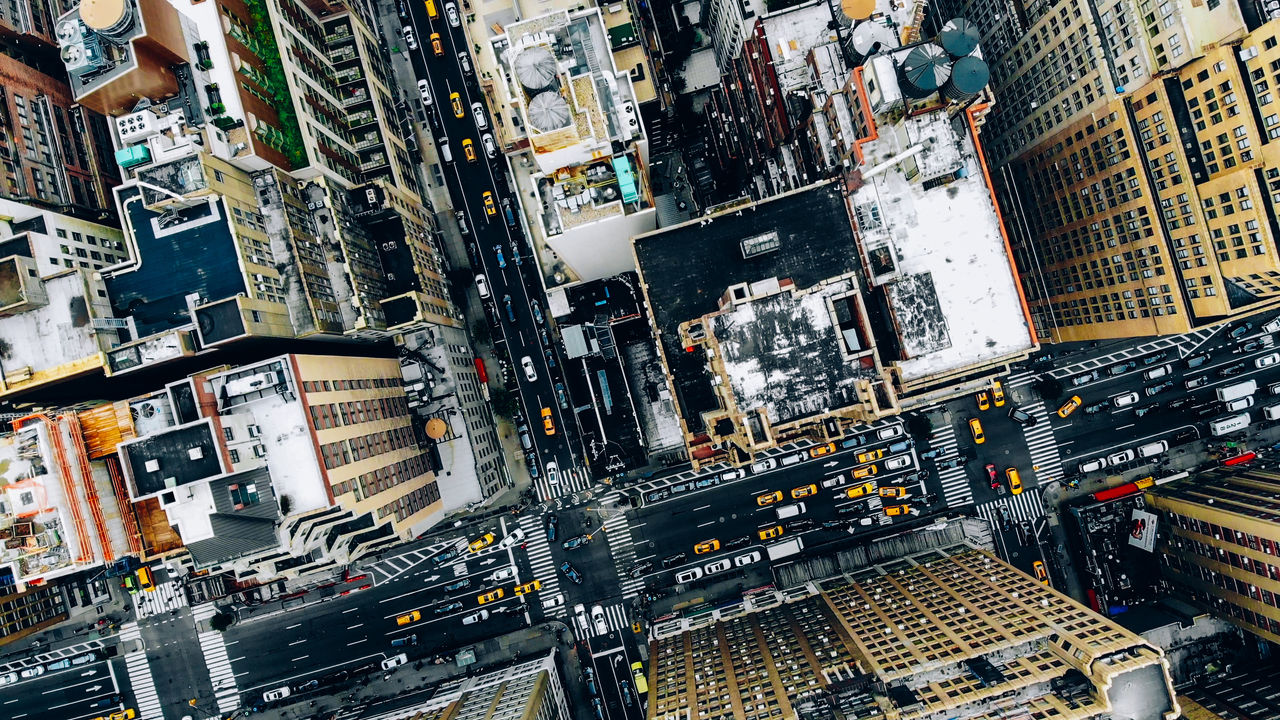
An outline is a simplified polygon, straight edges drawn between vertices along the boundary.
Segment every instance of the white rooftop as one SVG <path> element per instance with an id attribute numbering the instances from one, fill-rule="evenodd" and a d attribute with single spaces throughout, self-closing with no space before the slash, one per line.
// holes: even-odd
<path id="1" fill-rule="evenodd" d="M 763 22 L 780 88 L 784 94 L 809 86 L 811 72 L 805 58 L 810 50 L 839 40 L 836 31 L 830 27 L 833 17 L 830 5 L 824 0 L 815 1 L 764 16 Z"/>

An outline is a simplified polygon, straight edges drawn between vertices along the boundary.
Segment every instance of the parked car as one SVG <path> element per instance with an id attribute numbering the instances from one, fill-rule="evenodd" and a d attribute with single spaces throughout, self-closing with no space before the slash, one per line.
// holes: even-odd
<path id="1" fill-rule="evenodd" d="M 583 534 L 567 539 L 561 546 L 566 550 L 572 550 L 580 548 L 590 543 L 590 535 Z"/>
<path id="2" fill-rule="evenodd" d="M 1206 375 L 1200 375 L 1184 381 L 1184 387 L 1189 390 L 1204 386 L 1209 382 L 1209 377 Z"/>
<path id="3" fill-rule="evenodd" d="M 1250 322 L 1246 322 L 1232 329 L 1229 334 L 1229 337 L 1233 339 L 1238 339 L 1248 334 L 1253 329 L 1254 325 Z"/>
<path id="4" fill-rule="evenodd" d="M 575 568 L 567 560 L 559 566 L 560 571 L 565 574 L 568 579 L 575 584 L 582 584 L 583 579 L 579 571 Z"/>
<path id="5" fill-rule="evenodd" d="M 1174 381 L 1172 379 L 1150 386 L 1144 387 L 1144 394 L 1148 397 L 1154 396 L 1172 387 Z"/>
<path id="6" fill-rule="evenodd" d="M 546 533 L 548 542 L 555 542 L 558 525 L 558 520 L 557 516 L 553 514 L 548 516 L 546 520 Z"/>

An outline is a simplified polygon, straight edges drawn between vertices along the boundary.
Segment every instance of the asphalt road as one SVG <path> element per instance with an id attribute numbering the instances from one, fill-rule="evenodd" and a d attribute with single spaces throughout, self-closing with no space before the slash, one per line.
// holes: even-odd
<path id="1" fill-rule="evenodd" d="M 114 694 L 128 694 L 128 677 L 122 659 L 118 658 L 100 659 L 90 663 L 61 670 L 49 671 L 35 678 L 19 680 L 16 684 L 6 686 L 0 696 L 0 718 L 7 720 L 78 720 L 104 715 L 131 705 L 127 703 L 108 704 Z"/>
<path id="2" fill-rule="evenodd" d="M 534 445 L 533 456 L 539 470 L 538 486 L 544 499 L 559 496 L 561 482 L 553 482 L 547 471 L 549 463 L 555 463 L 560 481 L 566 472 L 586 474 L 578 463 L 577 432 L 570 414 L 562 412 L 555 385 L 564 385 L 562 367 L 533 251 L 519 228 L 520 198 L 508 187 L 504 171 L 506 160 L 495 144 L 492 158 L 485 148 L 485 135 L 493 136 L 492 122 L 473 74 L 463 70 L 458 55 L 471 56 L 463 28 L 450 25 L 444 0 L 436 3 L 440 17 L 429 18 L 424 2 L 407 2 L 411 15 L 405 22 L 413 27 L 417 48 L 408 50 L 418 79 L 428 81 L 432 102 L 426 111 L 439 148 L 447 147 L 453 161 L 444 161 L 444 173 L 454 206 L 464 216 L 467 250 L 477 274 L 483 277 L 487 293 L 481 293 L 481 301 L 495 331 L 495 339 L 506 346 L 519 387 L 522 408 Z M 475 161 L 465 158 L 463 140 L 471 140 Z M 431 35 L 439 34 L 441 55 L 435 52 Z M 550 410 L 551 428 L 545 428 L 542 411 Z M 542 323 L 535 318 L 534 305 L 541 311 Z M 522 361 L 527 357 L 531 369 L 527 372 Z M 491 204 L 486 204 L 486 193 L 490 194 Z"/>

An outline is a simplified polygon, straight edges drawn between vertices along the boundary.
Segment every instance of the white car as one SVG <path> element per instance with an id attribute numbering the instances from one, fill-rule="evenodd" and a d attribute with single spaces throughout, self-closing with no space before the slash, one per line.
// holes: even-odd
<path id="1" fill-rule="evenodd" d="M 1139 398 L 1138 394 L 1135 392 L 1129 392 L 1116 395 L 1111 398 L 1114 405 L 1118 408 L 1129 406 L 1137 402 Z"/>
<path id="2" fill-rule="evenodd" d="M 1254 405 L 1254 397 L 1248 396 L 1243 398 L 1239 398 L 1226 402 L 1225 406 L 1228 411 L 1238 411 L 1248 409 Z"/>
<path id="3" fill-rule="evenodd" d="M 754 463 L 750 466 L 752 473 L 758 474 L 759 473 L 775 469 L 779 462 L 774 458 L 767 458 L 765 459 Z"/>
<path id="4" fill-rule="evenodd" d="M 740 468 L 736 468 L 725 472 L 720 475 L 720 480 L 723 482 L 729 482 L 735 480 L 740 479 L 746 475 L 745 471 Z"/>
<path id="5" fill-rule="evenodd" d="M 19 680 L 18 674 L 14 672 L 11 672 L 6 674 L 0 675 L 0 686 L 3 686 L 15 683 Z"/>
<path id="6" fill-rule="evenodd" d="M 287 685 L 267 692 L 263 696 L 265 702 L 271 702 L 285 698 L 291 695 L 291 690 Z"/>
<path id="7" fill-rule="evenodd" d="M 1132 461 L 1135 457 L 1135 453 L 1131 450 L 1124 450 L 1108 456 L 1107 461 L 1110 466 L 1117 466 Z"/>
<path id="8" fill-rule="evenodd" d="M 466 51 L 461 51 L 457 53 L 457 58 L 460 66 L 464 73 L 468 75 L 473 74 L 473 70 L 469 56 Z M 476 103 L 477 106 L 480 103 Z"/>
<path id="9" fill-rule="evenodd" d="M 526 379 L 530 382 L 535 382 L 537 379 L 537 373 L 531 357 L 526 355 L 521 358 L 521 363 Z"/>
<path id="10" fill-rule="evenodd" d="M 490 297 L 490 293 L 485 276 L 479 273 L 475 278 L 476 287 L 481 298 L 486 298 Z"/>
<path id="11" fill-rule="evenodd" d="M 684 583 L 693 581 L 699 579 L 703 574 L 703 570 L 698 567 L 693 567 L 676 573 L 675 579 L 677 583 Z"/>
<path id="12" fill-rule="evenodd" d="M 590 627 L 590 623 L 586 611 L 585 605 L 581 604 L 576 604 L 573 609 L 574 616 L 581 627 L 586 628 Z"/>
<path id="13" fill-rule="evenodd" d="M 402 27 L 402 35 L 406 44 L 410 50 L 418 50 L 418 44 L 412 28 L 405 26 L 407 27 Z"/>
<path id="14" fill-rule="evenodd" d="M 597 633 L 601 635 L 607 635 L 609 630 L 604 611 L 600 605 L 594 605 L 591 611 L 593 624 Z"/>
<path id="15" fill-rule="evenodd" d="M 733 565 L 727 557 L 708 564 L 704 566 L 704 570 L 707 575 L 715 574 L 729 569 Z"/>
<path id="16" fill-rule="evenodd" d="M 542 597 L 542 605 L 544 610 L 550 610 L 558 607 L 564 604 L 564 596 L 561 594 L 553 594 Z"/>
<path id="17" fill-rule="evenodd" d="M 474 102 L 471 106 L 473 116 L 477 128 L 482 129 L 486 129 L 488 126 L 487 118 L 485 114 L 483 106 L 480 102 Z"/>
<path id="18" fill-rule="evenodd" d="M 382 661 L 381 667 L 384 671 L 407 663 L 407 654 L 401 653 Z"/>
<path id="19" fill-rule="evenodd" d="M 496 143 L 491 133 L 483 133 L 481 137 L 482 145 L 487 155 L 491 160 L 497 157 L 497 150 Z"/>
<path id="20" fill-rule="evenodd" d="M 43 675 L 45 672 L 45 667 L 42 665 L 35 665 L 22 669 L 20 672 L 20 676 L 25 679 L 37 677 Z"/>
<path id="21" fill-rule="evenodd" d="M 517 527 L 499 542 L 500 547 L 507 548 L 524 542 L 525 536 L 523 530 Z"/>
<path id="22" fill-rule="evenodd" d="M 433 99 L 430 90 L 429 84 L 427 80 L 418 80 L 417 85 L 421 99 L 425 106 L 430 107 L 433 105 Z"/>
<path id="23" fill-rule="evenodd" d="M 466 625 L 478 623 L 488 619 L 490 613 L 488 610 L 483 609 L 462 618 L 462 624 Z"/>
<path id="24" fill-rule="evenodd" d="M 879 429 L 876 434 L 878 439 L 883 440 L 891 439 L 900 435 L 903 433 L 903 429 L 901 425 L 894 424 Z"/>
<path id="25" fill-rule="evenodd" d="M 558 467 L 556 462 L 547 462 L 545 468 L 545 470 L 548 482 L 552 484 L 557 484 L 560 482 L 558 474 Z"/>
<path id="26" fill-rule="evenodd" d="M 1255 361 L 1255 366 L 1258 368 L 1262 368 L 1274 365 L 1278 362 L 1280 362 L 1280 353 L 1270 353 L 1270 354 L 1256 358 Z"/>
<path id="27" fill-rule="evenodd" d="M 901 455 L 892 457 L 885 461 L 884 466 L 886 470 L 896 470 L 908 467 L 913 463 L 912 459 L 910 455 Z"/>
<path id="28" fill-rule="evenodd" d="M 493 573 L 485 578 L 484 582 L 491 584 L 501 582 L 513 578 L 517 572 L 514 566 L 507 566 Z"/>
<path id="29" fill-rule="evenodd" d="M 733 560 L 735 567 L 742 567 L 759 561 L 762 557 L 760 553 L 754 551 L 737 557 Z"/>
<path id="30" fill-rule="evenodd" d="M 445 13 L 449 23 L 452 26 L 457 28 L 460 24 L 460 17 L 456 5 L 452 2 L 445 3 Z"/>

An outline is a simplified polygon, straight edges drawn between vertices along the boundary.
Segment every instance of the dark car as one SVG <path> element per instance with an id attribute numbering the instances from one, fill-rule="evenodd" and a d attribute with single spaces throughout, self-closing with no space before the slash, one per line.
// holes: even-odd
<path id="1" fill-rule="evenodd" d="M 455 602 L 457 601 L 436 607 L 433 611 L 436 615 L 444 614 L 461 609 L 463 606 L 461 602 Z"/>
<path id="2" fill-rule="evenodd" d="M 855 436 L 842 440 L 839 446 L 843 449 L 848 449 L 864 445 L 868 440 L 866 436 L 862 435 L 855 435 Z"/>
<path id="3" fill-rule="evenodd" d="M 1170 443 L 1173 445 L 1179 445 L 1193 442 L 1199 439 L 1199 433 L 1193 428 L 1184 428 L 1175 433 L 1171 438 Z"/>
<path id="4" fill-rule="evenodd" d="M 619 684 L 623 701 L 625 705 L 630 706 L 634 705 L 635 700 L 630 681 L 626 680 L 622 680 Z"/>
<path id="5" fill-rule="evenodd" d="M 670 496 L 670 491 L 667 487 L 662 489 L 653 491 L 646 495 L 646 500 L 649 502 L 656 502 L 664 499 Z"/>
<path id="6" fill-rule="evenodd" d="M 1193 411 L 1195 417 L 1202 418 L 1220 413 L 1220 407 L 1216 404 L 1211 403 L 1206 405 L 1194 406 Z"/>
<path id="7" fill-rule="evenodd" d="M 1009 532 L 1012 528 L 1012 522 L 1007 508 L 1003 506 L 999 508 L 999 514 L 1001 529 L 1004 532 Z"/>
<path id="8" fill-rule="evenodd" d="M 556 538 L 558 523 L 557 515 L 549 515 L 546 520 L 546 533 L 548 542 L 554 542 Z"/>
<path id="9" fill-rule="evenodd" d="M 653 568 L 653 563 L 650 561 L 645 561 L 632 566 L 628 572 L 628 575 L 632 578 L 638 578 L 650 572 Z"/>
<path id="10" fill-rule="evenodd" d="M 742 536 L 728 541 L 724 545 L 725 549 L 733 549 L 749 545 L 752 541 L 749 536 Z"/>
<path id="11" fill-rule="evenodd" d="M 949 469 L 963 466 L 967 460 L 962 456 L 957 456 L 938 462 L 936 466 L 940 469 Z"/>
<path id="12" fill-rule="evenodd" d="M 590 535 L 583 534 L 567 539 L 561 546 L 566 550 L 572 550 L 580 548 L 590 543 L 591 539 Z"/>
<path id="13" fill-rule="evenodd" d="M 593 697 L 591 703 L 594 716 L 597 720 L 604 720 L 604 715 L 602 702 L 599 697 Z"/>
<path id="14" fill-rule="evenodd" d="M 446 585 L 444 589 L 447 591 L 454 591 L 469 588 L 472 584 L 471 578 L 465 578 L 456 582 Z"/>
<path id="15" fill-rule="evenodd" d="M 1209 382 L 1209 377 L 1206 375 L 1200 375 L 1193 378 L 1188 379 L 1184 381 L 1184 388 L 1189 390 L 1204 386 Z"/>
<path id="16" fill-rule="evenodd" d="M 1186 406 L 1192 402 L 1192 398 L 1186 397 L 1180 397 L 1166 403 L 1166 407 L 1171 410 L 1176 410 Z"/>
<path id="17" fill-rule="evenodd" d="M 91 703 L 89 707 L 93 709 L 120 705 L 123 701 L 122 695 L 116 694 L 101 698 Z"/>
<path id="18" fill-rule="evenodd" d="M 1144 387 L 1144 394 L 1149 397 L 1156 395 L 1172 387 L 1174 380 L 1166 380 L 1166 381 L 1150 386 Z"/>
<path id="19" fill-rule="evenodd" d="M 837 516 L 859 516 L 865 514 L 867 510 L 864 503 L 858 503 L 853 506 L 843 507 L 837 508 Z"/>
<path id="20" fill-rule="evenodd" d="M 1150 405 L 1145 406 L 1135 409 L 1135 417 L 1142 417 L 1161 407 L 1159 403 L 1155 403 Z"/>
<path id="21" fill-rule="evenodd" d="M 921 453 L 920 456 L 921 459 L 931 459 L 939 456 L 943 452 L 943 448 L 937 448 Z"/>
<path id="22" fill-rule="evenodd" d="M 455 548 L 452 548 L 432 557 L 433 564 L 438 565 L 454 558 L 458 556 L 459 550 Z"/>
<path id="23" fill-rule="evenodd" d="M 788 533 L 804 532 L 813 529 L 816 525 L 815 521 L 810 519 L 801 519 L 786 523 L 786 529 Z"/>
<path id="24" fill-rule="evenodd" d="M 1167 356 L 1167 352 L 1160 352 L 1143 357 L 1142 362 L 1143 365 L 1150 365 L 1164 360 Z"/>
<path id="25" fill-rule="evenodd" d="M 1104 400 L 1085 406 L 1082 410 L 1087 414 L 1096 414 L 1108 408 L 1110 404 L 1110 400 Z"/>
<path id="26" fill-rule="evenodd" d="M 567 578 L 575 584 L 582 584 L 583 578 L 576 568 L 574 568 L 567 560 L 559 566 L 560 571 L 565 574 Z"/>
<path id="27" fill-rule="evenodd" d="M 1233 339 L 1237 339 L 1245 335 L 1253 329 L 1254 325 L 1251 323 L 1245 323 L 1236 327 L 1230 331 L 1229 336 Z"/>
<path id="28" fill-rule="evenodd" d="M 1009 409 L 1008 413 L 1008 417 L 1023 427 L 1032 427 L 1037 424 L 1038 418 L 1015 406 Z"/>
<path id="29" fill-rule="evenodd" d="M 1130 361 L 1126 362 L 1123 362 L 1108 368 L 1108 373 L 1112 376 L 1119 376 L 1137 367 L 1136 361 Z"/>
<path id="30" fill-rule="evenodd" d="M 598 693 L 595 681 L 594 672 L 592 668 L 588 667 L 583 669 L 582 680 L 591 695 L 597 695 Z"/>
<path id="31" fill-rule="evenodd" d="M 568 410 L 568 401 L 565 389 L 563 383 L 556 383 L 555 390 L 558 402 L 562 410 Z"/>
<path id="32" fill-rule="evenodd" d="M 1245 370 L 1245 363 L 1241 362 L 1218 369 L 1218 375 L 1221 377 L 1227 377 L 1239 374 Z"/>
<path id="33" fill-rule="evenodd" d="M 682 563 L 687 559 L 687 554 L 683 552 L 668 556 L 662 560 L 662 566 L 664 569 L 669 568 Z"/>
<path id="34" fill-rule="evenodd" d="M 829 520 L 821 522 L 821 527 L 827 529 L 832 529 L 841 528 L 845 526 L 847 521 L 837 520 Z"/>
<path id="35" fill-rule="evenodd" d="M 530 307 L 535 321 L 540 325 L 544 323 L 544 317 L 539 303 L 536 300 L 531 302 Z"/>
<path id="36" fill-rule="evenodd" d="M 1194 369 L 1203 365 L 1208 362 L 1209 358 L 1208 354 L 1200 354 L 1191 356 L 1185 359 L 1185 364 L 1188 369 Z"/>

